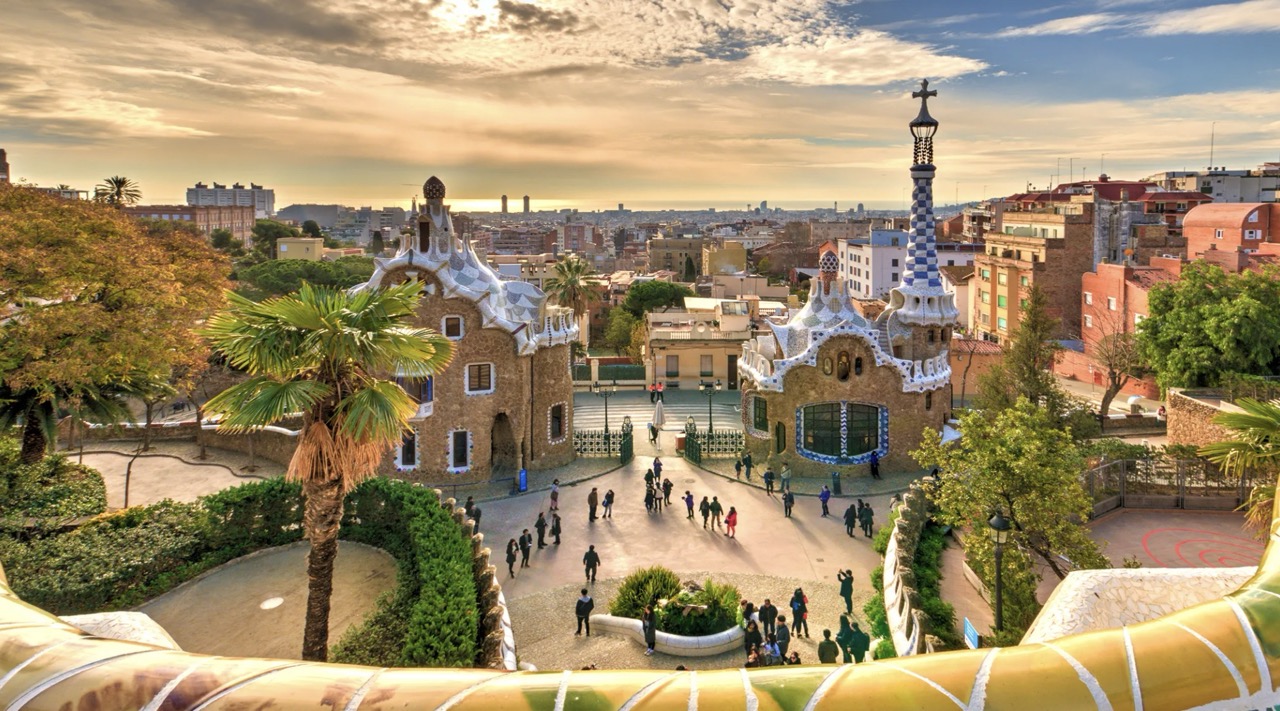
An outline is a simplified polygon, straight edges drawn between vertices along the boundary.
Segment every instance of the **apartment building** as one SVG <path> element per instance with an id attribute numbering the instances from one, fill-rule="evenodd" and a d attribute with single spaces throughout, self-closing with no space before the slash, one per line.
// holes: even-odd
<path id="1" fill-rule="evenodd" d="M 648 267 L 650 272 L 662 270 L 668 270 L 684 276 L 687 263 L 693 263 L 695 273 L 702 260 L 702 249 L 707 240 L 702 237 L 686 237 L 684 238 L 657 238 L 649 240 L 647 248 L 648 256 Z"/>
<path id="2" fill-rule="evenodd" d="M 225 229 L 230 231 L 234 238 L 248 242 L 251 237 L 255 220 L 255 208 L 251 206 L 202 206 L 180 205 L 140 205 L 123 207 L 124 213 L 139 218 L 189 222 L 195 225 L 207 236 L 217 229 Z"/>
<path id="3" fill-rule="evenodd" d="M 213 183 L 212 187 L 199 181 L 194 187 L 186 189 L 186 204 L 193 206 L 248 206 L 253 208 L 257 219 L 265 219 L 275 214 L 274 203 L 274 190 L 252 183 L 247 189 L 243 184 L 235 183 L 229 188 L 223 184 Z"/>
<path id="4" fill-rule="evenodd" d="M 835 244 L 839 262 L 839 274 L 848 283 L 849 292 L 857 298 L 872 299 L 885 299 L 891 290 L 899 285 L 907 259 L 909 237 L 907 233 L 899 230 L 878 230 L 872 230 L 868 239 L 842 240 Z M 981 250 L 981 245 L 955 242 L 936 242 L 937 266 L 959 266 L 970 265 Z"/>

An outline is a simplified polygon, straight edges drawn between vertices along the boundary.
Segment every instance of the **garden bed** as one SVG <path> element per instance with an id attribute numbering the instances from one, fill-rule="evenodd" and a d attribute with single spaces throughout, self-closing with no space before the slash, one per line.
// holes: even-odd
<path id="1" fill-rule="evenodd" d="M 646 605 L 653 605 L 657 625 L 655 649 L 677 656 L 714 656 L 742 646 L 743 634 L 739 592 L 736 586 L 716 583 L 709 579 L 701 585 L 690 582 L 682 583 L 675 573 L 660 566 L 637 570 L 625 579 L 610 607 L 610 615 L 592 615 L 592 621 L 601 625 L 601 629 L 624 634 L 644 643 L 641 619 Z"/>

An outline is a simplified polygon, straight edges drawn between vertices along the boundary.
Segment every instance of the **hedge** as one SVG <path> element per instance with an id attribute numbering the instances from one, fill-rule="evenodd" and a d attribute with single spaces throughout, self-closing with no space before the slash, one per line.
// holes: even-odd
<path id="1" fill-rule="evenodd" d="M 40 535 L 59 528 L 78 518 L 97 515 L 106 510 L 106 493 L 101 474 L 94 469 L 73 463 L 61 455 L 50 456 L 35 464 L 25 465 L 21 463 L 19 442 L 12 438 L 0 438 L 0 532 L 16 536 Z"/>

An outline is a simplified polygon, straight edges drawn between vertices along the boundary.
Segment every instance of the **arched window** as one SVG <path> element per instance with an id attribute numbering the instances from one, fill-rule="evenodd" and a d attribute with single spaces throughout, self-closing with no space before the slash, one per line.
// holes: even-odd
<path id="1" fill-rule="evenodd" d="M 854 360 L 854 374 L 860 376 L 863 371 L 863 359 L 860 357 L 856 357 Z"/>
<path id="2" fill-rule="evenodd" d="M 780 422 L 776 422 L 774 430 L 774 437 L 775 453 L 783 453 L 786 448 L 786 427 Z"/>
<path id="3" fill-rule="evenodd" d="M 822 366 L 823 373 L 826 375 L 831 375 L 833 371 L 833 362 L 830 357 L 826 357 L 823 361 Z"/>
<path id="4" fill-rule="evenodd" d="M 929 329 L 927 332 L 927 341 L 932 344 L 935 340 L 935 333 L 933 329 Z"/>
<path id="5" fill-rule="evenodd" d="M 849 354 L 843 351 L 838 354 L 837 369 L 837 376 L 840 381 L 846 381 L 850 374 L 850 361 Z"/>
<path id="6" fill-rule="evenodd" d="M 801 410 L 800 425 L 803 429 L 801 440 L 803 449 L 808 453 L 836 457 L 855 457 L 877 450 L 879 446 L 881 421 L 879 408 L 872 405 L 842 402 L 828 402 L 804 406 Z"/>

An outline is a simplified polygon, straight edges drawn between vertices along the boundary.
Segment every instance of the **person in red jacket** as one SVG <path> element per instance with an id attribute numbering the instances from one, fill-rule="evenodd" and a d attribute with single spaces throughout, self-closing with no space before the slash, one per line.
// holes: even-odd
<path id="1" fill-rule="evenodd" d="M 738 516 L 735 508 L 731 506 L 724 520 L 726 527 L 726 531 L 725 535 L 731 538 L 736 538 L 736 527 Z"/>

